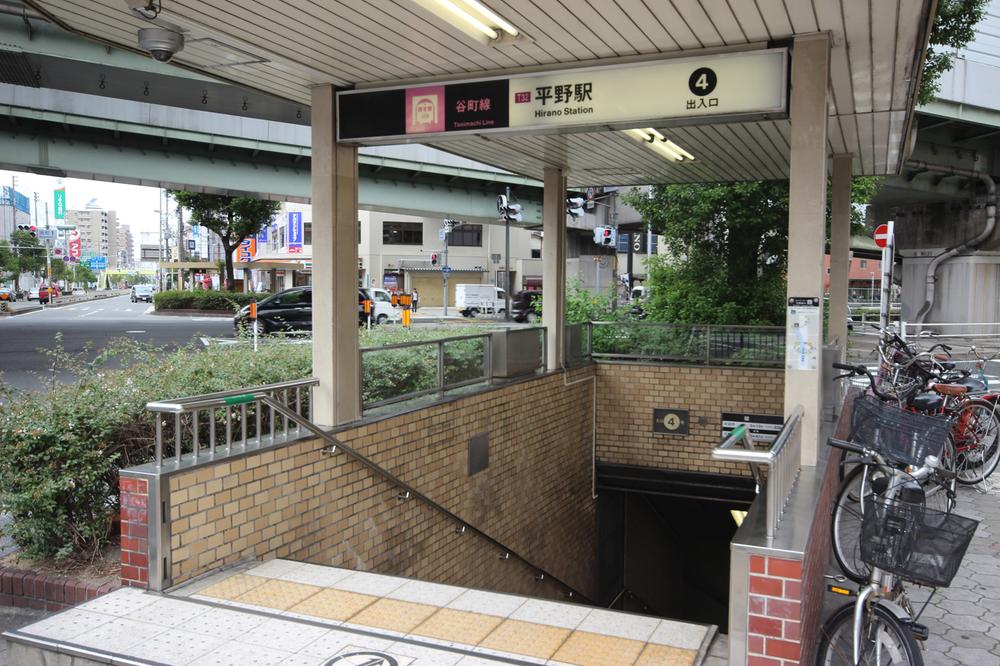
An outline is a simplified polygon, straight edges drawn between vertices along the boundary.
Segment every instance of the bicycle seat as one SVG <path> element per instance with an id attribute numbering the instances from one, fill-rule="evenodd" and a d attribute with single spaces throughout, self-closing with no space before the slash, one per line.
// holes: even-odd
<path id="1" fill-rule="evenodd" d="M 956 382 L 954 382 L 958 385 L 966 386 L 969 392 L 986 391 L 987 387 L 986 383 L 978 379 L 971 377 L 964 377 Z"/>
<path id="2" fill-rule="evenodd" d="M 968 392 L 968 387 L 963 385 L 955 384 L 934 384 L 932 390 L 942 395 L 949 396 L 958 396 Z"/>

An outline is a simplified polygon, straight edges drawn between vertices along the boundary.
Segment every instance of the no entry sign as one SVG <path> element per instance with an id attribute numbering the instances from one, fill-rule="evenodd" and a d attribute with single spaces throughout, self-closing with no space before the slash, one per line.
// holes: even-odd
<path id="1" fill-rule="evenodd" d="M 876 245 L 880 248 L 884 248 L 887 246 L 889 237 L 889 228 L 887 224 L 881 224 L 874 230 L 874 240 Z"/>

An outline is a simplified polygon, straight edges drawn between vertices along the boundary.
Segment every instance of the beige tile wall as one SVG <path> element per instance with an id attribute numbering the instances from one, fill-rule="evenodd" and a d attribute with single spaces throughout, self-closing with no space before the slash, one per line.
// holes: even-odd
<path id="1" fill-rule="evenodd" d="M 747 475 L 746 465 L 712 461 L 710 450 L 720 443 L 721 411 L 781 416 L 783 408 L 783 370 L 601 363 L 597 365 L 598 387 L 597 457 L 601 462 L 675 470 Z M 689 409 L 690 423 L 689 434 L 685 436 L 652 434 L 653 411 L 657 408 Z"/>
<path id="2" fill-rule="evenodd" d="M 310 440 L 178 474 L 169 479 L 171 575 L 174 584 L 240 559 L 282 557 L 503 591 L 546 596 L 562 595 L 563 587 L 534 580 L 534 571 L 514 560 L 501 560 L 497 548 L 472 534 L 455 534 L 455 524 L 418 499 L 398 500 L 396 488 L 342 453 L 324 455 L 322 441 Z M 594 594 L 596 557 L 595 504 L 591 496 L 593 367 L 521 383 L 340 432 L 340 439 L 444 506 L 583 593 Z M 484 431 L 490 434 L 490 467 L 471 477 L 467 475 L 468 438 Z"/>

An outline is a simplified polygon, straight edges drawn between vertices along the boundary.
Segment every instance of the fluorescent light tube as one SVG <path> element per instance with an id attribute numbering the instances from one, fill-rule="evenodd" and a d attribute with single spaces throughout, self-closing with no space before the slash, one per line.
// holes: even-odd
<path id="1" fill-rule="evenodd" d="M 515 27 L 477 0 L 413 0 L 420 6 L 481 42 L 488 45 L 511 38 L 519 38 L 520 32 Z"/>
<path id="2" fill-rule="evenodd" d="M 634 139 L 645 144 L 650 148 L 662 156 L 672 161 L 679 162 L 686 160 L 695 160 L 694 156 L 674 142 L 668 139 L 655 129 L 651 128 L 645 128 L 643 129 L 632 129 L 624 130 L 625 133 Z"/>

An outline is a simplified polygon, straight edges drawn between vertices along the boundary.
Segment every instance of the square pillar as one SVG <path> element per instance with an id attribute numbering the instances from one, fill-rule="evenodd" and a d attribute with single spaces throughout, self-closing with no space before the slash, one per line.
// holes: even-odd
<path id="1" fill-rule="evenodd" d="M 816 298 L 819 304 L 819 323 L 804 331 L 804 342 L 816 357 L 815 367 L 800 369 L 797 362 L 786 363 L 784 390 L 784 413 L 787 418 L 799 403 L 804 409 L 802 428 L 801 465 L 815 466 L 818 447 L 823 387 L 822 380 L 822 349 L 823 271 L 825 248 L 825 232 L 827 164 L 827 131 L 829 64 L 830 43 L 828 33 L 816 33 L 795 38 L 792 51 L 790 108 L 791 142 L 789 173 L 789 214 L 787 298 Z M 791 350 L 792 340 L 788 339 L 788 359 L 793 362 L 796 355 Z"/>
<path id="2" fill-rule="evenodd" d="M 567 236 L 566 213 L 566 179 L 562 169 L 547 166 L 544 170 L 543 191 L 543 323 L 546 330 L 546 350 L 547 370 L 557 370 L 564 365 L 566 269 L 566 244 Z"/>
<path id="3" fill-rule="evenodd" d="M 358 172 L 356 147 L 338 144 L 335 139 L 335 90 L 330 84 L 312 88 L 312 240 L 313 262 L 312 311 L 313 325 L 313 375 L 321 381 L 314 394 L 314 421 L 320 425 L 333 426 L 356 420 L 361 417 L 358 327 L 357 264 Z"/>
<path id="4" fill-rule="evenodd" d="M 837 154 L 832 157 L 831 191 L 830 266 L 829 311 L 827 343 L 840 347 L 842 353 L 846 353 L 848 332 L 847 328 L 850 252 L 851 210 L 852 154 Z"/>

